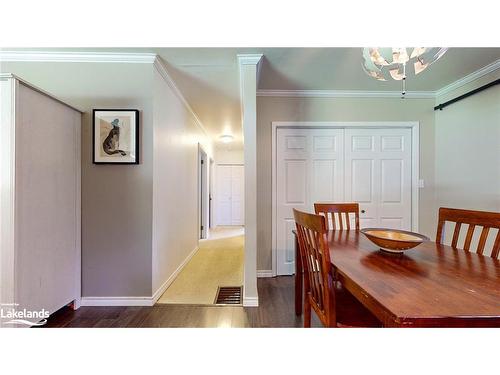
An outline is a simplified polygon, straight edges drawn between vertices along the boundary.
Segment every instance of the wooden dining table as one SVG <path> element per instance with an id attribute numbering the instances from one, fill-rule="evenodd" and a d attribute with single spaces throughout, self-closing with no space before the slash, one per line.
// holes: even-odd
<path id="1" fill-rule="evenodd" d="M 335 278 L 339 280 L 347 290 L 375 315 L 384 327 L 500 327 L 500 261 L 495 259 L 429 241 L 401 254 L 391 254 L 382 252 L 360 232 L 356 230 L 328 231 L 328 240 L 330 247 L 330 256 Z M 295 277 L 295 308 L 297 316 L 302 314 L 303 294 L 303 271 L 296 238 Z"/>

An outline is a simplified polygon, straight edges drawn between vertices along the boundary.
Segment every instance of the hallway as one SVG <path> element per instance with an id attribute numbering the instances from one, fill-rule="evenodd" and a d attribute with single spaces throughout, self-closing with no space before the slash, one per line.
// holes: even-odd
<path id="1" fill-rule="evenodd" d="M 170 286 L 160 298 L 157 304 L 182 304 L 213 305 L 219 286 L 239 286 L 243 284 L 244 240 L 244 228 L 240 226 L 216 227 L 210 231 L 209 239 L 199 241 L 199 249 L 193 257 Z"/>

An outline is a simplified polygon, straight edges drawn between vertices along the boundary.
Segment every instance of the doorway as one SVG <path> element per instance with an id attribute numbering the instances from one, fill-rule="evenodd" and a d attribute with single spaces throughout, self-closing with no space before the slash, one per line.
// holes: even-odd
<path id="1" fill-rule="evenodd" d="M 244 225 L 244 166 L 239 164 L 218 164 L 216 174 L 216 190 L 217 194 L 216 205 L 216 224 L 222 226 L 229 226 L 233 225 L 240 226 Z"/>
<path id="2" fill-rule="evenodd" d="M 208 177 L 208 172 L 209 166 L 207 154 L 199 143 L 198 148 L 198 164 L 199 168 L 198 172 L 199 180 L 199 188 L 198 192 L 199 200 L 199 239 L 206 239 L 208 235 L 208 231 L 209 225 L 208 221 L 209 219 L 209 197 L 208 188 L 209 184 Z"/>

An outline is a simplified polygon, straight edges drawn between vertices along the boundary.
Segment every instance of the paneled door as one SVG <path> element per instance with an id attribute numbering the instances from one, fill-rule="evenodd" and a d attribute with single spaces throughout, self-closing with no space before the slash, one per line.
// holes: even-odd
<path id="1" fill-rule="evenodd" d="M 411 129 L 401 128 L 393 129 L 345 129 L 345 201 L 359 202 L 360 207 L 360 227 L 380 227 L 407 230 L 411 230 Z"/>
<path id="2" fill-rule="evenodd" d="M 292 208 L 314 213 L 313 203 L 318 202 L 358 202 L 360 206 L 360 227 L 384 227 L 411 230 L 411 143 L 411 128 L 391 128 L 387 129 L 373 128 L 352 129 L 328 128 L 324 129 L 310 128 L 278 128 L 276 139 L 276 225 L 275 231 L 276 247 L 276 274 L 281 275 L 293 274 L 295 270 L 294 259 L 294 239 L 292 231 L 295 227 Z"/>
<path id="3" fill-rule="evenodd" d="M 216 221 L 217 225 L 244 225 L 244 167 L 241 165 L 218 165 L 216 171 L 216 210 L 217 216 Z"/>
<path id="4" fill-rule="evenodd" d="M 294 274 L 294 239 L 292 231 L 295 227 L 293 215 L 293 208 L 313 213 L 313 203 L 319 201 L 342 201 L 344 196 L 343 177 L 344 172 L 343 129 L 278 129 L 277 136 L 277 179 L 277 209 L 276 236 L 277 275 Z"/>

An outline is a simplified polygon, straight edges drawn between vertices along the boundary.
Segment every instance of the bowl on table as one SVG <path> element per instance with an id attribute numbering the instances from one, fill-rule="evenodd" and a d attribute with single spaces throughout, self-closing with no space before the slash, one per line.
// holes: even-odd
<path id="1" fill-rule="evenodd" d="M 429 240 L 429 238 L 423 235 L 417 233 L 406 231 L 393 229 L 379 228 L 365 228 L 360 230 L 369 240 L 379 247 L 382 251 L 395 254 L 400 254 L 407 250 L 414 248 L 423 242 Z"/>

